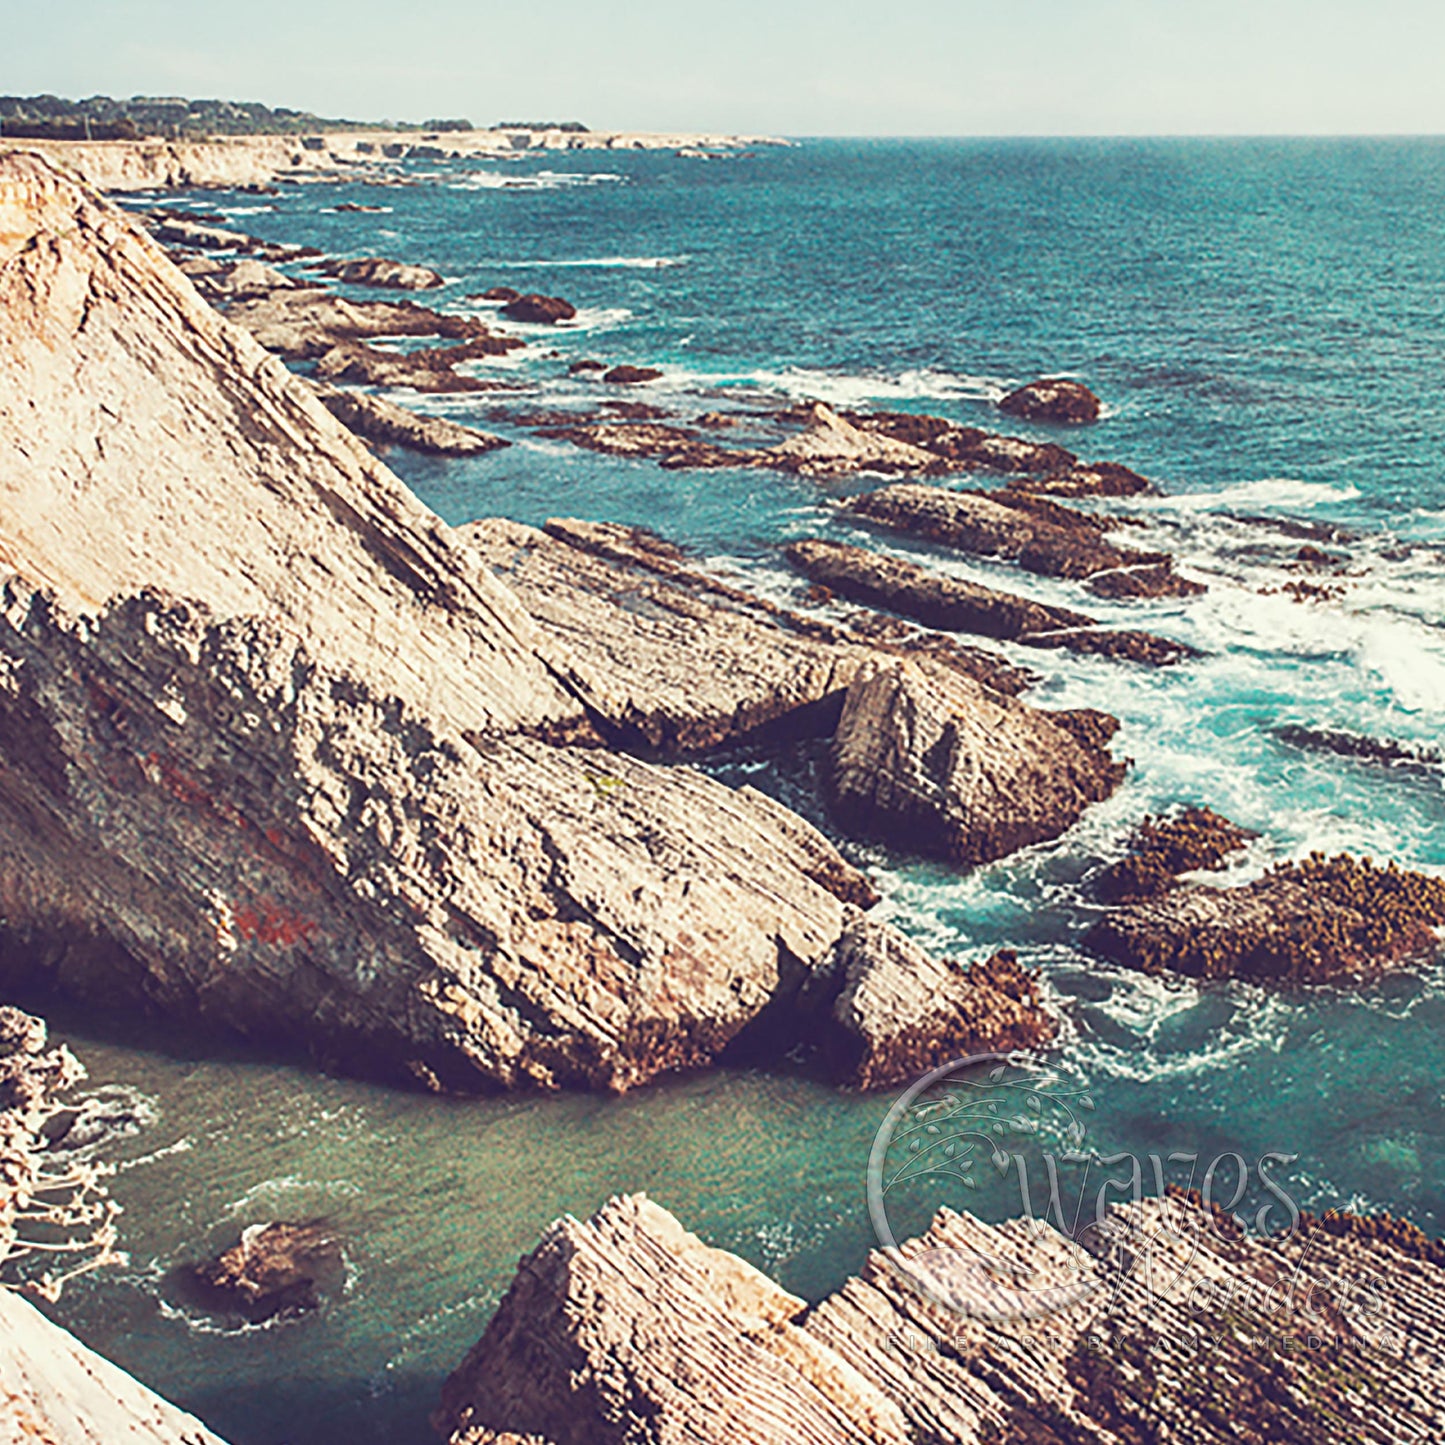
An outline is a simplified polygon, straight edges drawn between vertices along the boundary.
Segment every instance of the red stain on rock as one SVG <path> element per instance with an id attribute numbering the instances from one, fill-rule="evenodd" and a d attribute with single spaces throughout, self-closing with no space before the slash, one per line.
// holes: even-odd
<path id="1" fill-rule="evenodd" d="M 314 919 L 308 918 L 291 909 L 264 898 L 252 905 L 244 905 L 237 908 L 233 916 L 233 929 L 241 940 L 288 947 L 304 942 L 315 933 L 317 925 Z"/>

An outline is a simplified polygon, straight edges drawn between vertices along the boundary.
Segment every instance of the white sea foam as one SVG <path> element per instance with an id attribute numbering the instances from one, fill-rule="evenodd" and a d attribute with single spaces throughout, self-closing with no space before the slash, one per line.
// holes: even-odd
<path id="1" fill-rule="evenodd" d="M 621 183 L 626 177 L 613 173 L 595 173 L 542 171 L 529 175 L 507 175 L 489 171 L 477 171 L 458 176 L 449 172 L 445 180 L 450 190 L 507 190 L 548 191 L 569 188 Z"/>
<path id="2" fill-rule="evenodd" d="M 507 269 L 668 269 L 686 265 L 691 258 L 687 256 L 610 256 L 605 257 L 566 259 L 549 259 L 537 258 L 518 260 L 485 262 L 479 265 L 478 270 Z"/>
<path id="3" fill-rule="evenodd" d="M 794 398 L 820 400 L 835 406 L 849 407 L 872 401 L 941 400 L 972 400 L 995 401 L 1006 393 L 1007 383 L 1002 378 L 964 374 L 935 368 L 912 369 L 895 374 L 882 372 L 844 373 L 812 368 L 792 367 L 777 371 L 759 371 L 745 374 L 740 378 L 771 386 Z"/>
<path id="4" fill-rule="evenodd" d="M 1140 506 L 1165 511 L 1208 511 L 1246 506 L 1273 508 L 1309 508 L 1329 503 L 1341 503 L 1357 499 L 1361 494 L 1353 485 L 1343 487 L 1293 478 L 1270 477 L 1236 483 L 1214 492 L 1177 494 L 1144 500 Z"/>

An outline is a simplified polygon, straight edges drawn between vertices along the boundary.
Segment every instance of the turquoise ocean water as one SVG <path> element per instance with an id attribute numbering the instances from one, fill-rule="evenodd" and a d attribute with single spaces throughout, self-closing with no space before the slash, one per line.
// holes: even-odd
<path id="1" fill-rule="evenodd" d="M 1078 374 L 1107 400 L 1104 421 L 1056 440 L 1155 477 L 1167 495 L 1127 504 L 1144 530 L 1211 587 L 1202 599 L 1092 609 L 1196 644 L 1204 660 L 1168 671 L 1023 652 L 1048 675 L 1034 697 L 1047 706 L 1101 706 L 1123 719 L 1117 750 L 1136 760 L 1126 786 L 1058 843 L 969 875 L 866 851 L 889 916 L 933 948 L 975 957 L 1006 943 L 1042 969 L 1067 1023 L 1057 1058 L 1097 1102 L 1089 1134 L 1104 1150 L 1297 1153 L 1289 1187 L 1302 1203 L 1384 1207 L 1445 1232 L 1440 970 L 1421 969 L 1360 993 L 1281 993 L 1137 978 L 1090 962 L 1075 947 L 1092 914 L 1079 882 L 1147 810 L 1205 802 L 1260 832 L 1244 871 L 1315 848 L 1355 850 L 1434 870 L 1445 867 L 1441 769 L 1384 768 L 1291 748 L 1274 731 L 1290 722 L 1435 747 L 1445 706 L 1445 387 L 1445 141 L 1325 141 L 815 142 L 720 162 L 616 152 L 414 167 L 414 187 L 304 186 L 271 198 L 210 193 L 190 201 L 266 238 L 429 263 L 449 279 L 428 301 L 474 311 L 463 298 L 497 283 L 565 295 L 582 308 L 575 326 L 529 334 L 529 351 L 477 368 L 518 388 L 420 403 L 511 437 L 517 446 L 477 460 L 389 459 L 444 518 L 582 516 L 650 525 L 779 599 L 799 593 L 775 549 L 790 536 L 853 534 L 833 503 L 843 489 L 762 473 L 671 473 L 537 439 L 494 410 L 593 405 L 601 389 L 565 373 L 582 356 L 663 368 L 645 398 L 682 416 L 804 397 L 932 412 L 999 429 L 992 403 L 1008 385 L 1050 372 Z M 889 1100 L 840 1094 L 788 1071 L 723 1070 L 627 1097 L 434 1101 L 146 1033 L 120 1036 L 61 1019 L 94 1075 L 143 1125 L 114 1147 L 131 1266 L 77 1286 L 58 1313 L 84 1337 L 241 1444 L 423 1441 L 440 1381 L 478 1335 L 520 1255 L 560 1211 L 588 1212 L 616 1189 L 645 1189 L 698 1231 L 815 1298 L 856 1268 L 872 1239 L 863 1197 L 867 1151 Z M 188 1308 L 168 1275 L 259 1220 L 327 1215 L 347 1242 L 348 1290 L 316 1315 L 266 1328 L 231 1329 Z M 1342 596 L 1304 604 L 1283 593 L 1301 521 L 1353 532 Z M 958 573 L 1073 604 L 1070 586 L 900 545 Z M 733 769 L 791 796 L 796 780 L 750 760 Z M 989 1184 L 962 1205 L 1006 1214 L 1008 1190 Z M 380 214 L 335 214 L 345 200 L 388 207 Z"/>

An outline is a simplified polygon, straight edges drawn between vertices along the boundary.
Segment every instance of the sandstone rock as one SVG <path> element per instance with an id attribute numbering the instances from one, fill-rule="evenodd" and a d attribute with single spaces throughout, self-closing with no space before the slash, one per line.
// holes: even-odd
<path id="1" fill-rule="evenodd" d="M 397 445 L 423 452 L 444 455 L 478 455 L 510 445 L 505 440 L 461 425 L 443 418 L 422 416 L 383 398 L 360 392 L 323 387 L 319 389 L 320 399 L 330 412 L 354 433 L 370 441 L 385 445 Z"/>
<path id="2" fill-rule="evenodd" d="M 413 291 L 438 288 L 446 283 L 439 273 L 429 268 L 379 257 L 367 257 L 351 260 L 339 260 L 327 262 L 320 269 L 326 274 L 352 285 Z"/>
<path id="3" fill-rule="evenodd" d="M 229 250 L 246 251 L 255 248 L 258 242 L 246 234 L 173 216 L 158 222 L 154 232 L 156 239 L 165 244 L 182 246 L 205 250 Z"/>
<path id="4" fill-rule="evenodd" d="M 278 290 L 296 289 L 297 283 L 283 273 L 257 260 L 247 258 L 236 262 L 228 268 L 218 267 L 202 281 L 198 281 L 198 288 L 211 299 L 250 300 L 266 296 Z M 188 269 L 187 273 L 196 279 L 196 273 Z"/>
<path id="5" fill-rule="evenodd" d="M 1077 464 L 1075 455 L 1059 445 L 992 434 L 937 417 L 908 413 L 880 412 L 849 412 L 842 414 L 849 423 L 865 431 L 897 440 L 930 452 L 950 470 L 980 470 L 1014 474 L 1058 474 Z"/>
<path id="6" fill-rule="evenodd" d="M 406 352 L 386 350 L 350 341 L 330 348 L 316 361 L 315 376 L 323 381 L 336 381 L 387 388 L 406 388 L 426 393 L 443 394 L 494 390 L 503 384 L 456 371 L 461 363 L 507 353 L 512 342 L 491 336 L 481 336 L 452 347 L 422 348 Z"/>
<path id="7" fill-rule="evenodd" d="M 1440 951 L 1438 930 L 1445 926 L 1445 880 L 1341 856 L 1330 860 L 1318 854 L 1301 863 L 1281 865 L 1248 886 L 1224 889 L 1188 885 L 1108 913 L 1085 937 L 1085 946 L 1109 960 L 1149 973 L 1174 972 L 1207 979 L 1241 976 L 1277 983 L 1309 983 L 1373 978 L 1397 966 L 1431 957 Z"/>
<path id="8" fill-rule="evenodd" d="M 445 1386 L 434 1423 L 452 1445 L 496 1445 L 520 1436 L 557 1445 L 630 1445 L 644 1420 L 647 1439 L 665 1445 L 721 1440 L 753 1445 L 800 1439 L 824 1445 L 921 1445 L 925 1442 L 1098 1445 L 1185 1440 L 1210 1445 L 1262 1440 L 1324 1445 L 1351 1438 L 1406 1445 L 1430 1439 L 1445 1402 L 1436 1342 L 1445 1337 L 1445 1275 L 1438 1245 L 1389 1217 L 1303 1217 L 1289 1238 L 1251 1238 L 1194 1198 L 1172 1196 L 1116 1205 L 1076 1242 L 1041 1221 L 1014 1219 L 994 1227 L 944 1208 L 924 1235 L 870 1255 L 857 1276 L 810 1308 L 733 1255 L 708 1247 L 642 1196 L 610 1200 L 591 1220 L 561 1219 L 524 1261 L 492 1324 Z"/>
<path id="9" fill-rule="evenodd" d="M 1044 680 L 1037 672 L 1015 664 L 998 652 L 964 643 L 953 635 L 919 630 L 900 618 L 874 611 L 855 609 L 845 614 L 846 629 L 856 637 L 881 643 L 890 650 L 904 656 L 925 655 L 946 666 L 951 667 L 1000 693 L 1015 697 Z"/>
<path id="10" fill-rule="evenodd" d="M 1202 654 L 1191 645 L 1136 629 L 1107 629 L 1098 627 L 1024 634 L 1017 640 L 1024 646 L 1041 649 L 1063 649 L 1082 655 L 1129 661 L 1152 667 L 1168 667 L 1198 659 Z"/>
<path id="11" fill-rule="evenodd" d="M 807 477 L 823 478 L 853 474 L 861 471 L 922 472 L 939 468 L 938 458 L 918 447 L 855 427 L 823 403 L 815 403 L 804 410 L 805 431 L 767 450 L 768 463 Z"/>
<path id="12" fill-rule="evenodd" d="M 1154 563 L 1092 574 L 1088 581 L 1089 590 L 1099 596 L 1114 600 L 1143 598 L 1188 597 L 1201 595 L 1207 591 L 1204 584 L 1182 577 L 1174 571 L 1171 563 Z"/>
<path id="13" fill-rule="evenodd" d="M 829 780 L 832 808 L 844 827 L 858 835 L 878 838 L 903 850 L 968 866 L 989 862 L 1036 843 L 1056 838 L 1074 824 L 1087 806 L 1110 796 L 1126 771 L 1101 748 L 1085 744 L 1045 713 L 1016 699 L 993 694 L 960 675 L 920 659 L 862 676 L 850 686 L 833 744 Z"/>
<path id="14" fill-rule="evenodd" d="M 1027 496 L 1008 494 L 987 495 L 916 483 L 897 483 L 857 498 L 849 507 L 854 514 L 887 528 L 975 553 L 1017 561 L 1024 569 L 1046 575 L 1077 579 L 1123 567 L 1168 561 L 1162 554 L 1127 551 L 1104 540 L 1099 520 L 1058 508 L 1044 516 L 1020 509 Z"/>
<path id="15" fill-rule="evenodd" d="M 1041 476 L 1012 477 L 1006 484 L 1007 489 L 1032 492 L 1036 494 L 1075 497 L 1095 496 L 1114 497 L 1132 496 L 1157 492 L 1155 485 L 1127 467 L 1111 462 L 1076 462 L 1059 470 L 1052 470 Z"/>
<path id="16" fill-rule="evenodd" d="M 965 631 L 1002 639 L 1018 638 L 1025 633 L 1089 626 L 1090 618 L 930 570 L 911 563 L 848 544 L 808 539 L 785 547 L 787 559 L 804 575 L 839 594 L 870 605 L 892 608 L 931 627 Z"/>
<path id="17" fill-rule="evenodd" d="M 564 299 L 536 294 L 518 295 L 503 306 L 502 314 L 512 320 L 525 323 L 549 325 L 574 319 L 577 313 L 574 305 Z"/>
<path id="18" fill-rule="evenodd" d="M 1046 378 L 1031 382 L 1009 393 L 998 402 L 999 409 L 1010 415 L 1034 421 L 1076 424 L 1092 422 L 1098 418 L 1101 408 L 1099 398 L 1079 382 L 1061 378 Z"/>
<path id="19" fill-rule="evenodd" d="M 758 458 L 754 453 L 717 447 L 686 428 L 660 423 L 635 423 L 608 421 L 581 425 L 567 424 L 542 428 L 541 434 L 551 439 L 568 441 L 585 449 L 617 456 L 657 459 L 664 469 L 693 468 L 748 467 L 756 465 Z"/>
<path id="20" fill-rule="evenodd" d="M 1145 818 L 1128 841 L 1126 856 L 1103 871 L 1096 882 L 1096 891 L 1105 902 L 1114 903 L 1157 895 L 1168 890 L 1182 873 L 1218 868 L 1230 854 L 1240 850 L 1257 835 L 1206 808 L 1190 807 L 1170 816 Z"/>
<path id="21" fill-rule="evenodd" d="M 602 379 L 605 383 L 620 385 L 631 385 L 642 384 L 660 379 L 663 373 L 658 369 L 626 365 L 618 365 L 605 372 Z"/>
<path id="22" fill-rule="evenodd" d="M 970 968 L 953 960 L 936 960 L 896 931 L 868 918 L 860 918 L 840 938 L 831 984 L 839 990 L 828 1014 L 832 1027 L 823 1040 L 835 1076 L 862 1089 L 900 1087 L 953 1060 L 980 1052 L 1034 1047 L 1053 1037 L 1057 1022 L 1042 1008 L 1036 976 L 1022 969 L 1012 953 L 1002 952 Z"/>
<path id="23" fill-rule="evenodd" d="M 683 768 L 661 768 L 568 740 L 593 737 L 585 709 L 542 660 L 544 638 L 512 593 L 333 418 L 299 378 L 214 312 L 131 221 L 34 161 L 0 159 L 0 697 L 0 984 L 50 985 L 107 1010 L 144 1008 L 317 1054 L 340 1067 L 439 1086 L 624 1087 L 709 1061 L 799 979 L 828 966 L 852 908 L 819 883 L 818 849 L 754 799 Z"/>
<path id="24" fill-rule="evenodd" d="M 463 342 L 492 339 L 501 352 L 524 345 L 519 339 L 492 335 L 485 324 L 473 318 L 446 314 L 409 302 L 354 302 L 315 287 L 276 291 L 257 299 L 238 302 L 227 309 L 227 318 L 246 329 L 267 349 L 292 360 L 316 359 L 336 345 L 383 337 L 437 337 Z"/>
<path id="25" fill-rule="evenodd" d="M 171 1404 L 49 1320 L 34 1307 L 7 1290 L 0 1290 L 0 1401 L 0 1439 L 7 1445 L 87 1445 L 93 1441 L 126 1445 L 225 1445 L 201 1421 Z"/>
<path id="26" fill-rule="evenodd" d="M 687 569 L 677 555 L 642 553 L 636 533 L 622 527 L 575 521 L 549 521 L 545 533 L 498 518 L 461 528 L 489 568 L 518 597 L 540 630 L 539 651 L 554 675 L 565 680 L 615 743 L 675 755 L 702 753 L 790 717 L 801 731 L 810 712 L 823 712 L 813 729 L 827 735 L 848 682 L 879 656 L 866 647 L 840 645 L 831 631 L 816 629 Z"/>
<path id="27" fill-rule="evenodd" d="M 245 1228 L 238 1243 L 193 1272 L 208 1301 L 218 1308 L 232 1310 L 257 1323 L 282 1315 L 291 1315 L 319 1308 L 325 1295 L 335 1291 L 343 1281 L 345 1265 L 339 1244 L 321 1220 L 301 1223 L 275 1222 Z"/>

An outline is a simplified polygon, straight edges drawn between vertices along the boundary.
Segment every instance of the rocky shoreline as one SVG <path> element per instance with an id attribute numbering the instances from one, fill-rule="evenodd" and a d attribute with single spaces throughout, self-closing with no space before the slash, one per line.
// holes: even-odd
<path id="1" fill-rule="evenodd" d="M 1028 671 L 970 638 L 1069 649 L 1112 665 L 1189 668 L 1188 644 L 1029 597 L 1029 578 L 1126 606 L 1202 593 L 1168 553 L 1127 546 L 1127 520 L 1107 508 L 1152 486 L 1125 466 L 931 417 L 806 405 L 747 418 L 717 412 L 689 422 L 618 394 L 657 372 L 598 364 L 594 412 L 502 417 L 558 441 L 676 468 L 764 468 L 826 485 L 863 476 L 881 484 L 837 500 L 838 511 L 883 537 L 922 540 L 1018 573 L 1019 594 L 877 549 L 813 536 L 785 549 L 808 593 L 793 607 L 735 585 L 649 531 L 558 516 L 539 529 L 495 517 L 451 529 L 427 511 L 375 454 L 391 446 L 475 456 L 507 442 L 355 388 L 505 392 L 466 364 L 528 344 L 490 321 L 405 300 L 355 300 L 273 268 L 302 262 L 346 285 L 424 294 L 435 271 L 380 256 L 333 262 L 172 215 L 139 223 L 34 154 L 0 154 L 0 984 L 307 1053 L 326 1066 L 436 1091 L 585 1088 L 618 1094 L 672 1073 L 801 1049 L 840 1087 L 889 1089 L 963 1054 L 1040 1047 L 1060 1028 L 1045 988 L 1012 954 L 938 959 L 882 918 L 855 845 L 876 844 L 962 872 L 1060 837 L 1123 782 L 1108 713 L 1036 705 Z M 1141 1300 L 1116 1291 L 1117 1321 L 1091 1303 L 1059 1315 L 1067 1346 L 1052 1364 L 1032 1362 L 976 1318 L 918 1374 L 892 1340 L 941 1322 L 888 1258 L 812 1310 L 638 1198 L 552 1229 L 446 1394 L 437 1423 L 456 1445 L 634 1439 L 641 1418 L 656 1439 L 1116 1441 L 1165 1437 L 1193 1392 L 1244 1374 L 1259 1422 L 1293 1390 L 1374 1439 L 1410 1440 L 1445 1388 L 1419 1360 L 1365 1357 L 1348 1318 L 1349 1364 L 1394 1403 L 1368 1409 L 1315 1364 L 1263 1373 L 1231 1345 L 1200 1373 L 1161 1346 L 1105 1364 L 1089 1356 L 1090 1334 L 1139 1324 Z M 1098 956 L 1139 969 L 1291 986 L 1367 978 L 1432 955 L 1445 922 L 1445 884 L 1365 860 L 1311 858 L 1226 889 L 1182 876 L 1218 867 L 1250 839 L 1227 820 L 1198 810 L 1145 824 L 1096 886 L 1106 909 L 1085 942 Z M 698 769 L 698 762 L 783 743 L 806 746 L 817 763 L 816 820 Z M 1329 1237 L 1341 1268 L 1361 1258 L 1424 1289 L 1423 1327 L 1437 1337 L 1438 1261 L 1361 1230 Z M 1099 411 L 1078 383 L 1046 377 L 1004 398 L 1006 414 L 1082 427 Z M 97 184 L 204 184 L 175 148 L 96 164 Z M 948 1215 L 904 1259 L 972 1244 L 1002 1258 L 1025 1248 L 1018 1232 Z M 211 1440 L 201 1427 L 105 1374 L 111 1396 L 148 1415 L 148 1440 Z M 47 1375 L 69 1379 L 60 1344 L 0 1293 Z M 1263 1247 L 1229 1238 L 1208 1250 L 1211 1278 L 1250 1276 Z M 561 297 L 498 299 L 521 325 L 566 322 Z M 216 164 L 217 185 L 274 161 L 260 144 Z M 248 1259 L 245 1239 L 210 1283 L 235 1283 Z M 1231 1434 L 1208 1412 L 1189 1412 L 1201 1440 Z M 1291 1406 L 1288 1438 L 1324 1442 Z M 1157 1222 L 1148 1203 L 1121 1217 L 1125 1232 Z M 336 163 L 330 140 L 302 165 Z"/>

